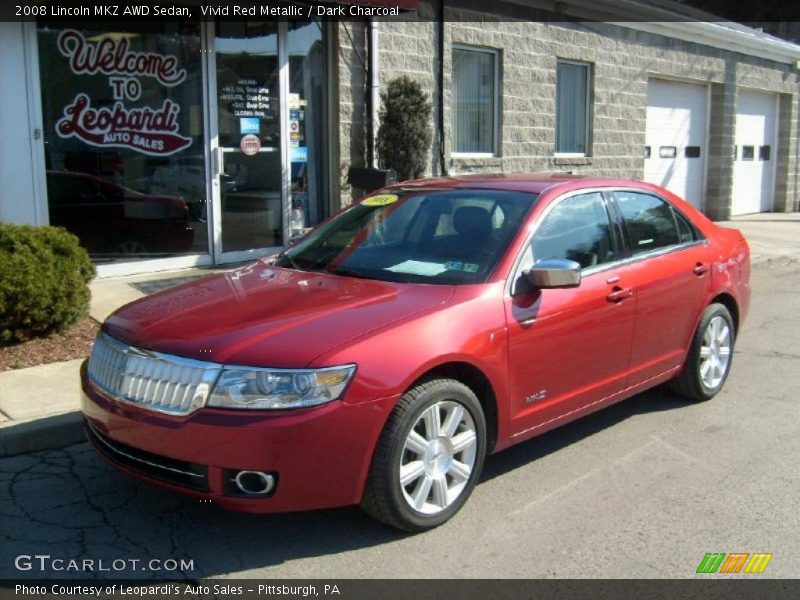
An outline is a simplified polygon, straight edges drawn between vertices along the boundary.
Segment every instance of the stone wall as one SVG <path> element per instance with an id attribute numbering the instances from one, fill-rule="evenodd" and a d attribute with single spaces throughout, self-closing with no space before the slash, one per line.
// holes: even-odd
<path id="1" fill-rule="evenodd" d="M 707 177 L 704 207 L 709 216 L 719 219 L 728 217 L 732 190 L 733 148 L 737 88 L 744 87 L 782 94 L 776 186 L 776 210 L 792 210 L 796 205 L 798 73 L 791 66 L 671 38 L 601 23 L 556 23 L 510 20 L 489 14 L 447 8 L 445 29 L 444 90 L 445 153 L 449 173 L 568 170 L 591 175 L 638 179 L 643 178 L 647 90 L 648 78 L 670 79 L 710 85 L 710 128 L 706 160 Z M 500 51 L 500 153 L 491 158 L 462 158 L 451 155 L 448 141 L 451 137 L 452 44 L 484 46 Z M 380 80 L 382 90 L 390 79 L 403 73 L 421 82 L 437 108 L 438 43 L 436 23 L 424 20 L 434 14 L 430 5 L 423 3 L 420 9 L 423 18 L 380 22 Z M 593 71 L 593 106 L 591 155 L 583 159 L 554 157 L 555 133 L 556 63 L 559 58 L 591 63 Z M 349 71 L 354 61 L 340 64 L 340 94 L 345 120 L 341 125 L 342 137 L 353 136 L 354 116 L 364 91 L 356 89 Z M 358 160 L 354 136 L 348 153 L 342 151 L 342 160 Z M 429 174 L 439 174 L 436 146 L 429 161 Z M 365 38 L 364 25 L 350 24 L 359 33 L 360 44 Z M 350 56 L 340 33 L 340 57 Z M 343 187 L 343 200 L 351 197 Z M 341 80 L 351 81 L 345 89 Z"/>

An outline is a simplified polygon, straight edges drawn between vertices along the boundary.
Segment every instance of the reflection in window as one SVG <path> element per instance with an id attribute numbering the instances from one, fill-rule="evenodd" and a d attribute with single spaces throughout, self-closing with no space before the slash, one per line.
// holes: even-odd
<path id="1" fill-rule="evenodd" d="M 289 134 L 290 138 L 292 211 L 289 224 L 291 235 L 318 224 L 326 217 L 327 209 L 324 200 L 324 123 L 323 119 L 324 63 L 324 53 L 322 24 L 319 20 L 290 23 L 288 36 L 290 88 L 289 93 Z"/>
<path id="2" fill-rule="evenodd" d="M 660 158 L 675 158 L 677 154 L 677 148 L 674 146 L 661 146 L 659 150 L 659 154 Z"/>
<path id="3" fill-rule="evenodd" d="M 754 160 L 755 147 L 751 145 L 742 146 L 742 160 L 750 161 Z"/>
<path id="4" fill-rule="evenodd" d="M 164 20 L 133 25 L 115 24 L 111 32 L 107 23 L 82 22 L 80 30 L 66 29 L 57 24 L 39 20 L 37 34 L 40 66 L 49 213 L 50 224 L 64 227 L 76 235 L 95 261 L 208 252 L 203 120 L 203 91 L 199 24 Z M 130 67 L 122 74 L 114 65 L 125 62 L 125 57 L 147 54 L 147 65 L 158 65 L 158 69 Z"/>
<path id="5" fill-rule="evenodd" d="M 676 244 L 679 240 L 679 234 L 671 206 L 661 199 L 649 194 L 625 191 L 617 191 L 613 194 L 625 222 L 632 253 L 636 254 Z"/>
<path id="6" fill-rule="evenodd" d="M 688 243 L 697 240 L 698 238 L 697 234 L 694 228 L 682 214 L 673 208 L 674 216 L 675 216 L 678 227 L 679 238 L 681 243 Z"/>
<path id="7" fill-rule="evenodd" d="M 573 260 L 585 268 L 611 261 L 615 258 L 615 254 L 610 221 L 606 206 L 600 193 L 589 193 L 570 197 L 558 203 L 548 214 L 542 222 L 534 235 L 532 246 L 534 264 L 541 260 L 555 258 Z"/>

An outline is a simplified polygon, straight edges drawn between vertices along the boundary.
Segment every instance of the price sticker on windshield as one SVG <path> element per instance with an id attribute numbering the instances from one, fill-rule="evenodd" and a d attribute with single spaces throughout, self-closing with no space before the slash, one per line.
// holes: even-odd
<path id="1" fill-rule="evenodd" d="M 398 200 L 398 196 L 393 194 L 379 194 L 366 198 L 360 203 L 365 206 L 377 207 L 384 206 L 394 203 Z"/>

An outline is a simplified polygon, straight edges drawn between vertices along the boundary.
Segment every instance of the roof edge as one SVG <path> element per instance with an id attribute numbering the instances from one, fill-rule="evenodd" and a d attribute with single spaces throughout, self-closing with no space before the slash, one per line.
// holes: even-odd
<path id="1" fill-rule="evenodd" d="M 669 37 L 770 60 L 781 63 L 795 65 L 800 59 L 800 45 L 769 35 L 740 23 L 733 22 L 689 6 L 657 0 L 569 0 L 561 3 L 550 0 L 505 0 L 513 4 L 523 5 L 552 11 L 554 7 L 557 12 L 571 19 L 603 22 L 626 28 Z"/>

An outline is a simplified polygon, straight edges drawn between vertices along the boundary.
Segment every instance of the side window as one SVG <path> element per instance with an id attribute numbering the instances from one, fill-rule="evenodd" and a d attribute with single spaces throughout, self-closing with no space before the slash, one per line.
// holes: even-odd
<path id="1" fill-rule="evenodd" d="M 540 260 L 556 258 L 572 260 L 578 262 L 583 269 L 611 261 L 616 258 L 610 219 L 606 206 L 600 193 L 589 193 L 570 197 L 560 202 L 547 214 L 534 235 L 531 248 L 532 254 L 528 259 L 534 264 Z"/>
<path id="2" fill-rule="evenodd" d="M 696 241 L 698 237 L 693 227 L 681 213 L 674 209 L 673 208 L 674 215 L 677 222 L 680 243 L 686 243 Z"/>
<path id="3" fill-rule="evenodd" d="M 627 191 L 612 192 L 624 219 L 633 255 L 668 246 L 679 244 L 679 234 L 675 218 L 671 206 L 661 199 L 650 194 Z"/>

